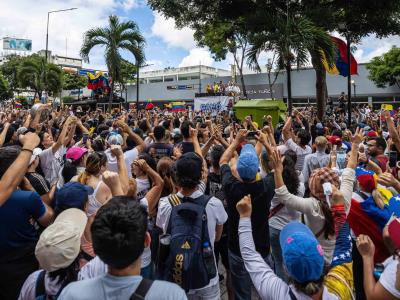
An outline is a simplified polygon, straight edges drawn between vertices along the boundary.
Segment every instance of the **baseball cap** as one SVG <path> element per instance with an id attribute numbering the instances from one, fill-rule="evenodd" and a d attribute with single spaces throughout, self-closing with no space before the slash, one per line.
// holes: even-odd
<path id="1" fill-rule="evenodd" d="M 324 125 L 323 127 L 322 123 L 317 123 L 316 126 L 317 129 L 324 129 Z"/>
<path id="2" fill-rule="evenodd" d="M 307 226 L 299 222 L 295 221 L 287 224 L 282 230 L 280 234 L 280 242 L 284 263 L 287 271 L 292 278 L 299 283 L 303 283 L 311 281 L 317 280 L 323 275 L 324 259 L 324 251 L 312 232 Z"/>
<path id="3" fill-rule="evenodd" d="M 332 143 L 330 144 L 340 146 L 342 143 L 342 139 L 338 136 L 329 136 L 328 139 L 329 143 Z"/>
<path id="4" fill-rule="evenodd" d="M 36 158 L 37 157 L 42 153 L 42 149 L 40 148 L 35 148 L 33 151 L 32 155 L 30 159 L 29 164 L 30 166 L 33 163 Z"/>
<path id="5" fill-rule="evenodd" d="M 78 208 L 82 208 L 87 200 L 89 195 L 93 194 L 94 190 L 90 187 L 82 184 L 78 182 L 67 182 L 62 188 L 57 191 L 55 201 L 56 207 Z"/>
<path id="6" fill-rule="evenodd" d="M 66 157 L 67 159 L 71 159 L 75 161 L 80 159 L 82 156 L 88 152 L 88 149 L 86 148 L 76 147 L 72 147 L 68 149 L 66 153 Z"/>
<path id="7" fill-rule="evenodd" d="M 55 219 L 54 223 L 47 227 L 41 234 L 35 249 L 35 255 L 41 267 L 46 271 L 51 272 L 68 267 L 72 263 L 80 253 L 81 237 L 84 231 L 87 221 L 87 217 L 83 211 L 75 208 L 71 208 L 64 211 Z"/>
<path id="8" fill-rule="evenodd" d="M 186 177 L 196 179 L 200 179 L 202 175 L 202 165 L 203 161 L 201 157 L 197 154 L 193 152 L 188 152 L 184 154 L 176 161 L 175 165 L 176 171 L 176 172 L 180 178 L 184 178 Z"/>
<path id="9" fill-rule="evenodd" d="M 373 138 L 374 137 L 378 137 L 378 133 L 375 131 L 369 131 L 367 134 L 368 137 Z"/>
<path id="10" fill-rule="evenodd" d="M 257 154 L 253 145 L 249 144 L 245 144 L 241 149 L 240 155 L 237 164 L 237 170 L 240 177 L 243 181 L 251 181 L 255 179 L 259 168 L 259 162 Z"/>
<path id="11" fill-rule="evenodd" d="M 389 223 L 388 228 L 389 236 L 393 243 L 396 249 L 400 249 L 400 220 L 399 218 L 395 218 Z"/>

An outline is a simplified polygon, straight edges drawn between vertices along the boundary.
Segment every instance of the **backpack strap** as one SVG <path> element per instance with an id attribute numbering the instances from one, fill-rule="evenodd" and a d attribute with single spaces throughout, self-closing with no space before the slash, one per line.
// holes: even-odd
<path id="1" fill-rule="evenodd" d="M 280 203 L 272 209 L 269 214 L 268 219 L 270 219 L 280 211 L 284 206 L 284 204 Z"/>
<path id="2" fill-rule="evenodd" d="M 45 275 L 46 271 L 44 270 L 42 270 L 39 274 L 36 281 L 35 294 L 35 298 L 42 297 L 43 295 L 45 300 L 47 296 L 45 288 Z"/>
<path id="3" fill-rule="evenodd" d="M 290 287 L 289 288 L 289 295 L 291 300 L 297 300 L 297 298 Z"/>
<path id="4" fill-rule="evenodd" d="M 129 299 L 130 300 L 144 300 L 146 295 L 151 287 L 154 281 L 143 278 L 139 284 L 139 285 Z"/>

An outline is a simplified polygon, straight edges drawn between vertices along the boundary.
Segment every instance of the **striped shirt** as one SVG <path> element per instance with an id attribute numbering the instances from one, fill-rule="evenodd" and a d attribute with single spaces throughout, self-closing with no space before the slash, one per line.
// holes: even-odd
<path id="1" fill-rule="evenodd" d="M 41 175 L 39 173 L 33 172 L 27 172 L 25 176 L 31 184 L 32 186 L 35 190 L 40 196 L 47 194 L 50 190 L 50 185 L 46 179 Z"/>

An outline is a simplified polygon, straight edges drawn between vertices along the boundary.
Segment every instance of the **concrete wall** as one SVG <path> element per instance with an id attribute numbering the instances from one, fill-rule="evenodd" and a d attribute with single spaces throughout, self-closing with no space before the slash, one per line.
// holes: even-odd
<path id="1" fill-rule="evenodd" d="M 199 80 L 187 80 L 187 81 L 140 84 L 139 100 L 147 102 L 150 99 L 154 101 L 186 100 L 194 100 L 195 93 L 199 93 Z M 382 89 L 376 87 L 375 84 L 368 79 L 368 71 L 365 64 L 359 64 L 358 69 L 359 75 L 351 76 L 356 85 L 356 93 L 357 97 L 386 97 L 392 101 L 393 96 L 400 97 L 400 89 L 395 86 Z M 302 69 L 298 71 L 294 70 L 292 73 L 292 92 L 293 98 L 315 98 L 315 71 L 312 69 Z M 335 76 L 327 74 L 328 96 L 335 97 L 339 96 L 341 92 L 347 92 L 347 77 Z M 262 73 L 260 74 L 253 74 L 245 75 L 245 85 L 260 85 L 264 84 L 268 89 L 268 83 L 267 74 Z M 201 91 L 204 92 L 206 85 L 221 80 L 226 83 L 232 79 L 228 76 L 223 77 L 210 78 L 201 80 Z M 283 96 L 287 97 L 286 80 L 286 75 L 284 73 L 279 75 L 276 84 L 283 84 Z M 128 87 L 128 101 L 136 101 L 136 86 L 133 85 Z M 193 89 L 179 90 L 168 90 L 166 86 L 175 86 L 178 85 L 190 85 Z M 240 83 L 240 78 L 237 76 L 237 82 Z M 354 93 L 353 86 L 352 93 Z"/>

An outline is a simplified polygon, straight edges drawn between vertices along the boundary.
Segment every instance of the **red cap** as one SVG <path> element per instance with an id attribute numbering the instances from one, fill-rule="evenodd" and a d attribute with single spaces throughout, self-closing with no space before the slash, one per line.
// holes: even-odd
<path id="1" fill-rule="evenodd" d="M 340 146 L 342 142 L 341 138 L 338 136 L 329 136 L 328 139 L 329 143 L 332 143 L 330 144 Z"/>
<path id="2" fill-rule="evenodd" d="M 88 152 L 88 149 L 79 147 L 71 147 L 71 148 L 67 150 L 66 157 L 67 159 L 71 159 L 75 161 L 80 159 L 84 154 Z"/>
<path id="3" fill-rule="evenodd" d="M 371 138 L 378 137 L 378 133 L 375 131 L 369 131 L 367 135 L 367 136 Z"/>
<path id="4" fill-rule="evenodd" d="M 400 219 L 397 218 L 390 222 L 390 223 L 388 226 L 389 235 L 396 249 L 400 249 Z"/>

